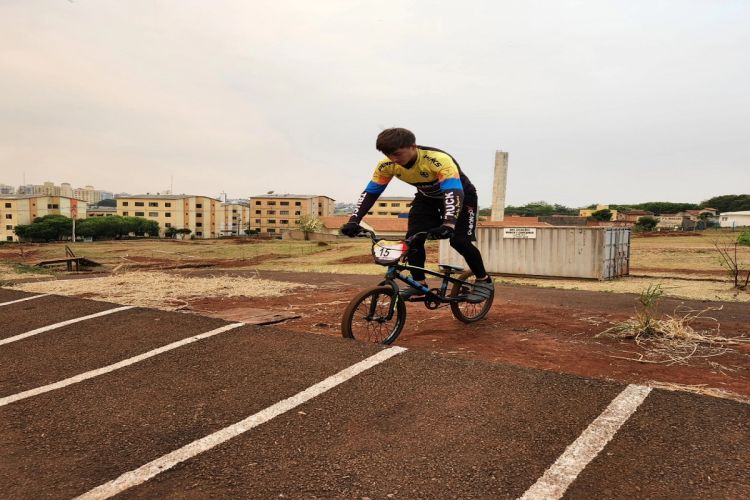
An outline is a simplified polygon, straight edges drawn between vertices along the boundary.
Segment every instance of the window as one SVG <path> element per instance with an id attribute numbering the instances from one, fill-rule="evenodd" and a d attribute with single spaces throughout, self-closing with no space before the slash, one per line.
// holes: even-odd
<path id="1" fill-rule="evenodd" d="M 171 212 L 167 212 L 163 215 L 166 217 L 171 217 Z"/>
<path id="2" fill-rule="evenodd" d="M 391 207 L 397 207 L 401 204 L 397 203 L 391 203 Z"/>
<path id="3" fill-rule="evenodd" d="M 289 215 L 289 211 L 287 210 L 282 210 L 278 213 L 281 215 Z"/>
<path id="4" fill-rule="evenodd" d="M 202 204 L 198 203 L 196 204 L 196 208 L 200 209 L 202 208 Z"/>
<path id="5" fill-rule="evenodd" d="M 261 219 L 255 219 L 255 223 L 258 224 L 262 223 L 261 222 Z"/>
<path id="6" fill-rule="evenodd" d="M 135 216 L 138 217 L 142 217 L 144 216 L 144 212 L 135 212 Z"/>
<path id="7" fill-rule="evenodd" d="M 379 203 L 379 206 L 382 207 L 386 207 L 387 205 L 387 203 Z"/>
<path id="8" fill-rule="evenodd" d="M 129 206 L 129 202 L 125 201 L 123 201 L 122 204 L 122 206 Z"/>
<path id="9" fill-rule="evenodd" d="M 202 217 L 202 213 L 196 213 L 196 217 Z"/>
<path id="10" fill-rule="evenodd" d="M 129 216 L 129 212 L 123 212 L 123 216 Z"/>
<path id="11" fill-rule="evenodd" d="M 158 202 L 148 202 L 148 206 L 151 207 L 157 207 L 159 206 Z"/>
<path id="12" fill-rule="evenodd" d="M 268 210 L 267 213 L 269 215 L 275 215 L 275 210 Z"/>
<path id="13" fill-rule="evenodd" d="M 6 239 L 8 241 L 13 241 L 13 240 L 12 236 L 7 236 Z"/>
<path id="14" fill-rule="evenodd" d="M 387 213 L 385 212 L 378 212 L 378 215 L 387 215 Z"/>
<path id="15" fill-rule="evenodd" d="M 280 220 L 281 224 L 287 224 L 290 222 L 287 220 L 281 220 L 281 222 Z"/>
<path id="16" fill-rule="evenodd" d="M 267 231 L 267 233 L 275 233 L 275 229 L 273 228 L 268 228 Z"/>
<path id="17" fill-rule="evenodd" d="M 276 220 L 274 219 L 269 219 L 268 222 L 270 224 L 275 224 L 276 222 Z"/>
<path id="18" fill-rule="evenodd" d="M 144 202 L 135 202 L 134 205 L 137 206 L 141 207 L 144 206 Z"/>
<path id="19" fill-rule="evenodd" d="M 5 208 L 11 208 L 11 203 L 5 203 Z"/>
<path id="20" fill-rule="evenodd" d="M 165 223 L 165 227 L 168 228 L 172 227 L 171 224 L 172 223 Z"/>
<path id="21" fill-rule="evenodd" d="M 257 206 L 261 205 L 261 201 L 256 201 L 255 204 Z"/>
<path id="22" fill-rule="evenodd" d="M 48 204 L 47 207 L 49 209 L 57 209 L 59 208 L 58 204 Z"/>
<path id="23" fill-rule="evenodd" d="M 6 230 L 11 230 L 13 229 L 13 225 L 6 225 Z"/>
<path id="24" fill-rule="evenodd" d="M 197 222 L 196 225 L 196 227 L 202 227 L 202 223 L 201 222 Z"/>
<path id="25" fill-rule="evenodd" d="M 295 202 L 295 206 L 301 206 L 301 202 Z"/>
<path id="26" fill-rule="evenodd" d="M 159 215 L 159 213 L 157 212 L 148 212 L 148 216 L 151 217 L 158 217 Z"/>
<path id="27" fill-rule="evenodd" d="M 197 237 L 198 236 L 202 236 L 203 234 L 203 233 L 199 231 L 195 233 Z"/>
<path id="28" fill-rule="evenodd" d="M 268 201 L 268 205 L 271 206 L 275 206 L 276 204 L 276 202 L 274 201 Z"/>
<path id="29" fill-rule="evenodd" d="M 280 202 L 280 205 L 284 206 L 288 206 L 289 204 L 289 202 L 287 201 L 284 201 Z"/>
<path id="30" fill-rule="evenodd" d="M 5 217 L 7 219 L 11 219 L 13 218 L 12 214 L 6 214 Z"/>
<path id="31" fill-rule="evenodd" d="M 260 215 L 261 214 L 261 210 L 256 210 L 255 213 L 256 215 Z"/>
<path id="32" fill-rule="evenodd" d="M 297 216 L 301 215 L 301 212 L 299 211 L 295 211 L 294 215 L 298 215 Z"/>
<path id="33" fill-rule="evenodd" d="M 170 208 L 171 206 L 171 202 L 165 202 L 165 207 Z"/>
<path id="34" fill-rule="evenodd" d="M 234 209 L 232 211 L 233 214 L 237 213 L 237 211 L 238 210 Z"/>

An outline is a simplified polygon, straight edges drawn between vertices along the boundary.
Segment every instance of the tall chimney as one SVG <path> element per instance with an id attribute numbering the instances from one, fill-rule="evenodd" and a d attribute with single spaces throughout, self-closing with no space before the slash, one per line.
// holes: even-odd
<path id="1" fill-rule="evenodd" d="M 492 206 L 491 215 L 491 221 L 500 221 L 504 220 L 504 213 L 506 192 L 508 161 L 508 153 L 497 150 L 495 157 L 495 164 L 493 188 Z"/>

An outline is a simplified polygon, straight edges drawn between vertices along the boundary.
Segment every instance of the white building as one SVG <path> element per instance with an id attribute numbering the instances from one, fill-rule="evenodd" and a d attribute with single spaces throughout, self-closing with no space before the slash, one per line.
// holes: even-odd
<path id="1" fill-rule="evenodd" d="M 740 211 L 736 212 L 729 212 L 721 213 L 719 217 L 719 222 L 721 227 L 733 228 L 736 227 L 750 227 L 750 211 Z"/>

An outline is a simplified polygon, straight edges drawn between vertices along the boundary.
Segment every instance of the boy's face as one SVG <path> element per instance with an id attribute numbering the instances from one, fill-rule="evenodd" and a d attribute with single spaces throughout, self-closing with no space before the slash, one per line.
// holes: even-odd
<path id="1" fill-rule="evenodd" d="M 405 165 L 409 163 L 416 158 L 417 152 L 416 144 L 411 146 L 397 149 L 390 154 L 386 155 L 388 159 L 400 165 Z"/>

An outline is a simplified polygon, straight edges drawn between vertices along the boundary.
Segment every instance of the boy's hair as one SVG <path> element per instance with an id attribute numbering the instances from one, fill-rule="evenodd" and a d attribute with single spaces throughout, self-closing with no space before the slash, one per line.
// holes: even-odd
<path id="1" fill-rule="evenodd" d="M 377 136 L 376 145 L 376 149 L 386 155 L 390 154 L 401 148 L 409 147 L 416 144 L 416 139 L 414 134 L 410 131 L 404 128 L 391 128 L 384 130 Z"/>

